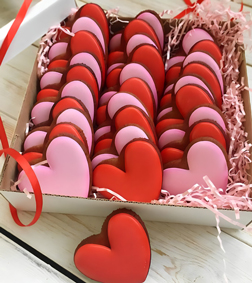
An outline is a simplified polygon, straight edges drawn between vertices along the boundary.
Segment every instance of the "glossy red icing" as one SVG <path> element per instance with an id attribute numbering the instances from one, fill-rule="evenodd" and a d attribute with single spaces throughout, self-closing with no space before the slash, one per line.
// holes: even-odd
<path id="1" fill-rule="evenodd" d="M 98 187 L 111 189 L 113 191 L 117 193 L 127 200 L 131 201 L 150 202 L 151 200 L 159 198 L 162 182 L 162 166 L 160 156 L 156 148 L 150 143 L 145 140 L 139 140 L 129 143 L 120 154 L 118 162 L 122 163 L 119 167 L 108 164 L 101 164 L 96 167 L 93 172 L 93 185 Z M 107 192 L 100 192 L 107 198 L 112 198 L 111 194 Z"/>
<path id="2" fill-rule="evenodd" d="M 105 221 L 102 228 L 101 234 L 92 236 L 84 240 L 76 249 L 74 257 L 74 261 L 77 268 L 86 276 L 94 280 L 105 283 L 140 283 L 144 282 L 148 274 L 150 265 L 151 255 L 149 240 L 145 226 L 135 217 L 129 213 L 125 212 L 110 215 Z"/>

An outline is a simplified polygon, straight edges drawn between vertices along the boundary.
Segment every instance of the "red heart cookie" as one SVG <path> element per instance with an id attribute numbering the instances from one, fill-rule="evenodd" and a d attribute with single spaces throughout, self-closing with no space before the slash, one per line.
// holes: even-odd
<path id="1" fill-rule="evenodd" d="M 197 86 L 191 85 L 187 85 L 179 89 L 179 90 L 176 94 L 176 104 L 178 108 L 179 111 L 183 117 L 186 117 L 189 112 L 195 107 L 202 104 L 214 104 L 213 100 L 211 98 L 208 93 L 201 88 Z"/>
<path id="2" fill-rule="evenodd" d="M 74 257 L 74 261 L 77 268 L 86 276 L 94 280 L 105 283 L 140 283 L 145 281 L 149 270 L 151 257 L 150 245 L 147 231 L 140 217 L 133 212 L 125 209 L 122 209 L 115 211 L 107 217 L 102 227 L 101 233 L 97 235 L 93 235 L 83 240 L 76 249 Z"/>
<path id="3" fill-rule="evenodd" d="M 162 171 L 161 158 L 157 148 L 153 144 L 146 140 L 139 139 L 126 145 L 120 155 L 118 160 L 112 165 L 107 160 L 105 164 L 100 164 L 93 170 L 93 185 L 102 188 L 107 188 L 117 193 L 127 200 L 131 201 L 150 202 L 151 200 L 159 198 L 162 181 Z M 111 198 L 112 196 L 109 192 L 101 192 L 104 197 Z"/>

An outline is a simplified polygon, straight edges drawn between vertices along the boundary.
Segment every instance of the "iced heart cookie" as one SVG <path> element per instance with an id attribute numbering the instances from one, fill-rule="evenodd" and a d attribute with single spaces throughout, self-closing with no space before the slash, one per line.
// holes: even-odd
<path id="1" fill-rule="evenodd" d="M 202 51 L 205 52 L 209 53 L 216 61 L 219 65 L 222 58 L 222 55 L 220 49 L 215 42 L 214 42 L 210 40 L 203 40 L 196 43 L 191 47 L 190 52 Z"/>
<path id="2" fill-rule="evenodd" d="M 95 35 L 101 44 L 103 50 L 104 56 L 107 56 L 107 47 L 103 33 L 98 23 L 94 20 L 88 17 L 79 17 L 74 23 L 72 27 L 72 32 L 75 33 L 82 30 L 88 31 Z"/>
<path id="3" fill-rule="evenodd" d="M 188 31 L 184 37 L 182 41 L 182 46 L 186 54 L 188 54 L 191 48 L 198 42 L 203 40 L 207 40 L 214 41 L 212 37 L 209 33 L 202 29 L 198 28 L 194 28 L 194 29 Z"/>
<path id="4" fill-rule="evenodd" d="M 92 183 L 91 164 L 88 153 L 85 147 L 81 144 L 79 140 L 73 137 L 65 136 L 61 136 L 53 139 L 46 145 L 43 156 L 47 161 L 49 166 L 39 165 L 33 169 L 38 179 L 43 194 L 61 195 L 70 196 L 88 197 L 89 191 Z M 24 177 L 25 173 L 22 170 L 18 178 L 20 182 L 18 186 L 21 191 L 23 191 L 25 187 L 29 192 L 33 191 L 29 179 Z"/>
<path id="5" fill-rule="evenodd" d="M 205 65 L 202 63 L 193 62 L 185 66 L 182 70 L 182 75 L 197 75 L 201 77 L 211 86 L 212 90 L 216 97 L 218 107 L 221 108 L 222 102 L 222 91 L 218 80 L 215 74 L 211 69 L 209 66 Z"/>
<path id="6" fill-rule="evenodd" d="M 182 160 L 176 163 L 168 163 L 165 168 L 163 172 L 163 183 L 162 188 L 166 190 L 171 194 L 174 195 L 182 193 L 189 189 L 196 184 L 202 185 L 204 183 L 203 178 L 204 176 L 208 176 L 213 183 L 217 188 L 221 188 L 225 190 L 228 180 L 228 170 L 227 155 L 223 149 L 222 149 L 221 145 L 209 140 L 201 140 L 193 142 L 189 145 L 184 153 Z"/>
<path id="7" fill-rule="evenodd" d="M 159 52 L 161 52 L 161 47 L 158 39 L 153 29 L 147 22 L 140 19 L 134 19 L 126 26 L 123 32 L 122 37 L 122 38 L 126 45 L 127 44 L 131 37 L 137 34 L 143 34 L 149 36 L 153 41 L 158 48 Z"/>
<path id="8" fill-rule="evenodd" d="M 62 56 L 67 53 L 68 43 L 66 42 L 57 42 L 53 44 L 50 48 L 48 53 L 48 57 L 50 61 L 51 61 L 56 57 L 61 55 Z M 64 58 L 61 57 L 61 59 L 68 59 L 68 57 L 66 54 Z"/>
<path id="9" fill-rule="evenodd" d="M 161 48 L 161 50 L 163 50 L 164 44 L 164 35 L 163 24 L 159 16 L 155 11 L 151 10 L 147 10 L 140 12 L 136 17 L 136 19 L 140 19 L 145 21 L 146 22 L 152 27 L 158 38 Z"/>
<path id="10" fill-rule="evenodd" d="M 79 80 L 83 81 L 88 84 L 90 88 L 93 92 L 95 96 L 96 100 L 97 105 L 98 104 L 99 94 L 98 84 L 94 74 L 92 70 L 89 67 L 81 65 L 74 65 L 69 68 L 66 75 L 66 82 L 75 81 L 75 80 Z"/>
<path id="11" fill-rule="evenodd" d="M 175 56 L 171 58 L 167 61 L 167 71 L 173 66 L 176 64 L 181 63 L 184 61 L 185 57 L 186 56 Z"/>
<path id="12" fill-rule="evenodd" d="M 153 46 L 161 53 L 160 49 L 158 49 L 158 47 L 154 41 L 152 37 L 142 34 L 134 34 L 128 41 L 126 47 L 126 52 L 127 56 L 130 56 L 131 52 L 138 46 L 144 44 L 148 44 Z"/>
<path id="13" fill-rule="evenodd" d="M 145 226 L 143 222 L 137 214 L 130 210 L 124 209 L 120 209 L 111 213 L 106 219 L 102 227 L 100 234 L 91 236 L 83 240 L 78 246 L 75 251 L 74 260 L 76 267 L 86 276 L 97 281 L 107 283 L 141 283 L 145 281 L 150 267 L 151 255 L 150 244 L 148 234 Z"/>
<path id="14" fill-rule="evenodd" d="M 58 59 L 54 61 L 53 61 L 49 64 L 47 68 L 49 69 L 47 70 L 51 70 L 57 68 L 67 68 L 68 64 L 68 60 L 62 59 Z"/>
<path id="15" fill-rule="evenodd" d="M 160 99 L 163 93 L 165 77 L 165 72 L 164 65 L 162 57 L 155 47 L 154 46 L 145 44 L 147 45 L 141 45 L 131 52 L 131 57 L 128 59 L 132 62 L 140 63 L 148 69 L 155 83 L 159 99 Z M 155 62 L 155 64 L 152 63 Z"/>
<path id="16" fill-rule="evenodd" d="M 57 97 L 58 95 L 58 90 L 52 89 L 42 89 L 44 90 L 40 90 L 37 95 L 37 101 L 38 101 L 45 98 L 46 99 L 52 97 Z"/>
<path id="17" fill-rule="evenodd" d="M 102 188 L 107 188 L 117 193 L 127 200 L 131 201 L 150 202 L 151 200 L 159 198 L 162 181 L 162 163 L 159 151 L 150 141 L 144 139 L 144 140 L 139 139 L 131 142 L 124 147 L 118 159 L 114 160 L 114 159 L 106 161 L 95 168 L 93 172 L 93 185 Z M 114 196 L 107 192 L 101 192 L 104 197 L 110 198 Z"/>
<path id="18" fill-rule="evenodd" d="M 132 94 L 124 92 L 118 92 L 112 96 L 108 102 L 107 109 L 108 116 L 112 119 L 117 111 L 123 107 L 127 105 L 131 105 L 139 107 L 142 110 L 149 116 L 149 114 L 148 112 L 142 103 L 137 97 Z"/>
<path id="19" fill-rule="evenodd" d="M 59 113 L 55 118 L 53 122 L 53 124 L 66 123 L 72 123 L 77 126 L 81 129 L 86 139 L 87 145 L 88 150 L 90 154 L 93 152 L 94 142 L 94 133 L 93 129 L 92 122 L 87 114 L 83 110 L 72 108 L 68 108 Z"/>
<path id="20" fill-rule="evenodd" d="M 220 67 L 216 61 L 208 54 L 204 52 L 197 51 L 189 54 L 188 55 L 183 62 L 183 68 L 184 68 L 189 64 L 195 62 L 201 63 L 205 64 L 211 68 L 216 76 L 220 85 L 222 93 L 224 92 L 224 88 L 223 79 L 220 71 Z"/>
<path id="21" fill-rule="evenodd" d="M 187 115 L 193 108 L 202 104 L 214 104 L 213 100 L 210 96 L 205 90 L 198 86 L 194 85 L 185 85 L 177 91 L 175 99 L 176 99 L 176 105 L 179 111 L 184 118 L 187 116 Z"/>
<path id="22" fill-rule="evenodd" d="M 105 39 L 107 46 L 109 42 L 109 32 L 108 21 L 106 16 L 103 10 L 99 5 L 92 3 L 88 3 L 81 7 L 76 14 L 76 18 L 81 17 L 88 17 L 95 20 L 98 23 L 104 34 Z"/>
<path id="23" fill-rule="evenodd" d="M 73 97 L 82 102 L 83 104 L 86 108 L 89 114 L 92 121 L 94 121 L 94 119 L 96 112 L 97 107 L 96 98 L 93 91 L 90 86 L 86 83 L 82 81 L 76 80 L 74 80 L 67 83 L 60 89 L 60 94 L 58 95 L 62 98 L 61 99 L 65 97 Z"/>
<path id="24" fill-rule="evenodd" d="M 128 92 L 133 94 L 141 101 L 148 111 L 150 115 L 150 117 L 154 120 L 156 116 L 156 109 L 153 95 L 151 90 L 147 83 L 141 79 L 134 77 L 132 77 L 122 83 L 119 90 L 121 92 Z"/>
<path id="25" fill-rule="evenodd" d="M 112 121 L 112 125 L 114 125 L 116 130 L 117 130 L 128 124 L 134 124 L 138 125 L 144 129 L 150 136 L 153 142 L 156 144 L 157 140 L 156 134 L 155 133 L 155 129 L 153 121 L 150 117 L 146 115 L 146 113 L 139 108 L 135 106 L 126 106 L 117 111 Z"/>
<path id="26" fill-rule="evenodd" d="M 87 31 L 80 31 L 75 34 L 75 36 L 71 38 L 70 44 L 70 48 L 73 56 L 81 52 L 88 52 L 95 55 L 100 63 L 101 64 L 101 68 L 105 71 L 106 62 L 106 58 L 104 56 L 103 50 L 101 44 L 93 34 Z"/>
<path id="27" fill-rule="evenodd" d="M 154 98 L 156 109 L 158 105 L 158 101 L 157 90 L 154 81 L 152 77 L 148 71 L 142 64 L 138 63 L 129 63 L 131 64 L 127 64 L 122 70 L 120 74 L 120 79 L 119 77 L 120 85 L 122 85 L 127 79 L 135 77 L 143 80 L 147 83 L 151 90 Z"/>
<path id="28" fill-rule="evenodd" d="M 91 68 L 96 78 L 98 85 L 98 86 L 100 90 L 103 84 L 104 84 L 105 78 L 105 73 L 103 69 L 103 73 L 100 64 L 97 58 L 94 57 L 96 56 L 92 54 L 87 52 L 82 52 L 73 56 L 70 60 L 70 61 L 69 65 L 84 64 Z"/>
<path id="29" fill-rule="evenodd" d="M 49 70 L 51 71 L 48 71 L 41 77 L 40 82 L 40 87 L 41 89 L 48 88 L 54 89 L 58 90 L 61 86 L 64 83 L 62 82 L 63 76 L 63 72 L 53 70 Z"/>

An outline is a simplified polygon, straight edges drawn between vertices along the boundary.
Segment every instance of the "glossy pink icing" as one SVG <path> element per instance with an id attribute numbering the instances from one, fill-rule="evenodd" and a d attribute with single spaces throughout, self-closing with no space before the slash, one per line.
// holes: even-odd
<path id="1" fill-rule="evenodd" d="M 148 44 L 152 45 L 158 49 L 157 45 L 147 36 L 142 34 L 136 34 L 132 36 L 127 43 L 126 48 L 126 52 L 128 57 L 129 55 L 135 47 L 141 44 Z"/>
<path id="2" fill-rule="evenodd" d="M 163 174 L 163 183 L 162 188 L 170 192 L 170 194 L 175 195 L 181 193 L 183 193 L 194 185 L 197 184 L 201 185 L 205 185 L 203 178 L 206 175 L 212 181 L 216 188 L 221 188 L 225 191 L 227 185 L 228 179 L 228 168 L 227 164 L 226 159 L 221 149 L 215 144 L 209 141 L 199 141 L 191 146 L 189 150 L 187 155 L 187 159 L 189 170 L 177 168 L 170 168 L 164 169 Z"/>
<path id="3" fill-rule="evenodd" d="M 24 145 L 24 151 L 34 146 L 36 146 L 40 145 L 44 143 L 45 136 L 47 135 L 47 132 L 38 130 L 31 133 L 25 138 Z"/>
<path id="4" fill-rule="evenodd" d="M 205 106 L 195 109 L 190 115 L 188 123 L 189 127 L 196 122 L 205 119 L 209 119 L 214 121 L 220 125 L 224 131 L 225 132 L 226 132 L 226 128 L 225 123 L 223 120 L 223 119 L 219 113 L 213 109 L 209 107 L 203 107 Z"/>
<path id="5" fill-rule="evenodd" d="M 114 69 L 117 67 L 125 65 L 124 63 L 114 63 L 116 64 L 112 64 L 107 70 L 107 75 Z"/>
<path id="6" fill-rule="evenodd" d="M 103 161 L 106 160 L 114 158 L 118 158 L 118 156 L 113 154 L 105 153 L 104 154 L 100 154 L 94 157 L 92 161 L 92 169 L 93 169 L 99 164 Z"/>
<path id="7" fill-rule="evenodd" d="M 66 84 L 62 90 L 61 95 L 61 97 L 64 97 L 69 96 L 74 97 L 80 100 L 84 104 L 87 109 L 91 119 L 93 122 L 94 116 L 94 100 L 95 98 L 90 89 L 84 82 L 76 80 L 75 80 Z"/>
<path id="8" fill-rule="evenodd" d="M 31 111 L 31 118 L 33 118 L 32 122 L 36 125 L 40 124 L 40 123 L 48 121 L 50 113 L 51 110 L 54 104 L 54 102 L 44 101 L 45 102 L 41 102 L 35 105 Z"/>
<path id="9" fill-rule="evenodd" d="M 50 71 L 46 73 L 41 77 L 40 84 L 40 88 L 43 89 L 47 86 L 52 84 L 56 84 L 60 83 L 62 76 L 62 74 L 58 72 L 52 71 Z"/>
<path id="10" fill-rule="evenodd" d="M 88 147 L 89 154 L 91 152 L 94 141 L 93 133 L 91 129 L 91 127 L 86 117 L 79 111 L 75 109 L 70 108 L 68 109 L 67 109 L 61 113 L 59 115 L 57 118 L 56 123 L 69 122 L 73 123 L 74 124 L 80 128 L 83 132 L 83 133 L 86 138 Z"/>
<path id="11" fill-rule="evenodd" d="M 99 89 L 101 89 L 102 77 L 102 73 L 99 65 L 97 61 L 93 55 L 89 53 L 85 52 L 81 52 L 72 57 L 71 62 L 70 60 L 70 65 L 79 64 L 84 64 L 91 68 L 95 75 L 98 85 Z"/>
<path id="12" fill-rule="evenodd" d="M 170 58 L 167 63 L 167 68 L 166 72 L 167 71 L 173 66 L 178 63 L 183 62 L 185 58 L 185 56 L 176 56 L 171 58 Z"/>
<path id="13" fill-rule="evenodd" d="M 169 143 L 171 142 L 180 141 L 182 140 L 185 134 L 185 132 L 179 129 L 168 129 L 170 130 L 166 130 L 160 137 L 158 143 L 160 149 L 161 149 Z"/>
<path id="14" fill-rule="evenodd" d="M 75 22 L 72 27 L 72 32 L 75 33 L 82 30 L 88 31 L 94 34 L 97 38 L 101 44 L 104 54 L 106 53 L 105 42 L 104 36 L 98 24 L 92 19 L 88 17 L 79 17 Z"/>
<path id="15" fill-rule="evenodd" d="M 54 44 L 53 44 L 50 49 L 48 55 L 48 57 L 50 61 L 56 57 L 56 56 L 60 55 L 65 54 L 67 50 L 68 44 L 67 42 L 58 42 Z"/>
<path id="16" fill-rule="evenodd" d="M 223 93 L 224 89 L 223 88 L 223 80 L 220 69 L 218 65 L 214 59 L 209 55 L 206 53 L 198 51 L 197 51 L 189 54 L 185 59 L 183 63 L 183 67 L 184 67 L 190 63 L 193 62 L 200 62 L 204 63 L 210 67 L 212 69 L 216 76 L 220 84 L 222 93 Z"/>
<path id="17" fill-rule="evenodd" d="M 119 154 L 120 154 L 125 145 L 131 141 L 137 138 L 142 138 L 149 139 L 145 132 L 143 130 L 136 126 L 127 126 L 125 127 L 120 129 L 115 136 L 115 146 L 118 153 Z"/>
<path id="18" fill-rule="evenodd" d="M 164 109 L 158 114 L 157 118 L 157 122 L 158 121 L 166 114 L 172 111 L 172 107 L 169 107 Z"/>
<path id="19" fill-rule="evenodd" d="M 105 127 L 98 128 L 96 131 L 94 136 L 95 142 L 103 135 L 110 132 L 111 130 L 111 126 L 103 126 Z"/>
<path id="20" fill-rule="evenodd" d="M 184 37 L 182 42 L 182 46 L 186 54 L 188 54 L 193 45 L 198 42 L 202 40 L 209 40 L 213 41 L 213 38 L 210 36 L 211 35 L 204 30 L 199 28 L 195 28 L 191 30 L 187 32 L 187 33 Z"/>
<path id="21" fill-rule="evenodd" d="M 179 89 L 186 85 L 193 84 L 197 85 L 205 89 L 207 92 L 212 98 L 215 101 L 214 97 L 212 93 L 205 83 L 200 79 L 194 76 L 190 75 L 188 75 L 181 77 L 176 83 L 174 89 L 174 93 L 176 94 Z"/>
<path id="22" fill-rule="evenodd" d="M 130 78 L 135 77 L 139 78 L 146 82 L 149 86 L 153 94 L 154 99 L 156 107 L 156 109 L 158 105 L 158 101 L 157 90 L 154 81 L 152 77 L 145 67 L 140 64 L 136 63 L 129 63 L 131 64 L 127 64 L 121 71 L 119 81 L 120 79 L 120 85 L 122 85 L 126 80 Z"/>
<path id="23" fill-rule="evenodd" d="M 159 40 L 159 41 L 161 48 L 162 49 L 163 49 L 164 41 L 164 34 L 162 26 L 158 18 L 153 14 L 149 12 L 144 12 L 137 16 L 137 19 L 140 19 L 146 21 L 154 30 Z"/>
<path id="24" fill-rule="evenodd" d="M 107 110 L 110 117 L 112 119 L 117 111 L 121 108 L 127 105 L 131 105 L 139 107 L 141 109 L 149 116 L 149 115 L 147 111 L 141 102 L 137 98 L 132 95 L 128 93 L 121 92 L 117 92 L 119 93 L 114 94 L 108 102 Z"/>
<path id="25" fill-rule="evenodd" d="M 121 43 L 122 33 L 117 33 L 119 34 L 115 34 L 111 39 L 109 43 L 109 51 L 112 52 L 119 50 L 121 47 Z"/>
<path id="26" fill-rule="evenodd" d="M 171 91 L 172 87 L 173 89 L 174 84 L 171 84 L 167 86 L 164 92 L 164 94 L 169 93 L 167 92 Z"/>
<path id="27" fill-rule="evenodd" d="M 42 165 L 33 168 L 34 171 L 38 179 L 43 194 L 48 194 L 66 196 L 71 196 L 88 197 L 90 185 L 90 170 L 88 160 L 88 154 L 84 152 L 80 145 L 76 141 L 69 137 L 61 136 L 52 140 L 48 146 L 46 152 L 46 160 L 48 161 L 49 167 Z M 21 191 L 23 191 L 25 187 L 29 192 L 32 192 L 32 188 L 28 178 L 22 178 L 25 173 L 22 170 L 18 178 L 21 182 L 18 186 Z"/>
<path id="28" fill-rule="evenodd" d="M 111 97 L 116 93 L 118 92 L 115 91 L 109 91 L 105 92 L 100 98 L 99 101 L 99 105 L 102 105 L 108 102 Z"/>

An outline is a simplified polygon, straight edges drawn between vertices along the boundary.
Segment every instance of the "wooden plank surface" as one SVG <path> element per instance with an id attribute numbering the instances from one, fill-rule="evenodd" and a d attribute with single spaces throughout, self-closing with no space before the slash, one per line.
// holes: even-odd
<path id="1" fill-rule="evenodd" d="M 16 283 L 16 282 L 23 283 L 42 283 L 46 282 L 55 283 L 69 283 L 74 282 L 56 270 L 24 249 L 8 238 L 1 234 L 0 235 L 0 268 L 1 282 Z"/>
<path id="2" fill-rule="evenodd" d="M 150 236 L 152 251 L 152 262 L 150 272 L 146 282 L 199 282 L 225 282 L 223 277 L 224 271 L 223 258 L 225 258 L 227 267 L 226 274 L 229 281 L 235 283 L 240 282 L 244 283 L 252 282 L 252 271 L 250 267 L 252 260 L 252 235 L 241 231 L 225 229 L 221 236 L 226 253 L 225 255 L 220 248 L 217 238 L 217 232 L 215 228 L 198 226 L 145 222 Z M 81 240 L 94 233 L 98 233 L 105 218 L 70 215 L 49 214 L 43 213 L 37 224 L 29 228 L 20 228 L 13 221 L 10 215 L 7 201 L 1 195 L 0 200 L 0 225 L 13 234 L 77 276 L 89 282 L 94 282 L 85 278 L 75 267 L 73 261 L 74 250 Z M 0 113 L 3 118 L 8 137 L 11 139 L 30 74 L 35 58 L 37 50 L 34 46 L 31 46 L 10 62 L 0 68 Z M 162 0 L 154 1 L 121 1 L 111 0 L 99 1 L 95 3 L 101 4 L 106 10 L 120 6 L 120 15 L 127 16 L 134 16 L 140 11 L 149 7 L 160 12 L 165 9 L 173 9 L 182 10 L 185 6 L 183 0 L 175 1 L 166 1 Z M 17 10 L 17 0 L 5 1 L 0 2 L 1 23 L 6 23 L 14 17 Z M 21 218 L 26 224 L 32 218 L 33 213 L 20 212 Z M 22 272 L 29 272 L 33 265 L 26 265 L 23 260 L 19 260 Z M 252 68 L 248 66 L 249 81 L 252 87 Z M 41 274 L 41 267 L 34 270 L 39 275 L 32 278 L 43 278 Z M 10 268 L 0 260 L 0 274 L 2 268 Z M 9 244 L 4 244 L 7 250 L 12 250 Z M 48 277 L 48 282 L 58 282 L 52 281 L 54 277 Z M 0 259 L 2 254 L 1 250 L 2 242 L 0 242 Z M 231 3 L 235 7 L 239 8 L 239 4 Z M 85 2 L 78 0 L 78 5 Z M 6 8 L 2 10 L 3 2 Z M 59 282 L 69 282 L 63 279 Z M 36 281 L 23 281 L 27 283 Z"/>
<path id="3" fill-rule="evenodd" d="M 224 233 L 221 236 L 226 253 L 226 256 L 220 248 L 217 238 L 217 230 L 213 227 L 209 227 L 152 222 L 145 222 L 150 238 L 152 250 L 152 260 L 150 272 L 146 282 L 203 282 L 207 283 L 218 282 L 222 282 L 223 274 L 223 258 L 226 258 L 227 268 L 226 272 L 229 282 L 235 283 L 240 282 L 246 283 L 252 282 L 252 271 L 249 267 L 252 260 L 252 248 L 245 244 Z M 34 248 L 74 274 L 87 282 L 93 282 L 82 275 L 75 267 L 73 261 L 73 256 L 75 249 L 81 240 L 100 231 L 104 218 L 72 215 L 54 214 L 43 213 L 38 223 L 31 227 L 27 228 L 21 228 L 14 224 L 12 219 L 8 211 L 8 203 L 1 196 L 0 201 L 1 211 L 6 212 L 0 214 L 0 222 L 3 227 Z M 26 223 L 31 219 L 33 213 L 20 212 L 21 219 Z"/>

